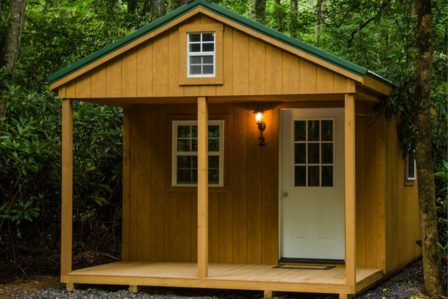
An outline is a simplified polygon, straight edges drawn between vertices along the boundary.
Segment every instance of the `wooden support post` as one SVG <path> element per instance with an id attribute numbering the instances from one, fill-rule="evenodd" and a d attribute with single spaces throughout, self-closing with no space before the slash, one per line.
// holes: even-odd
<path id="1" fill-rule="evenodd" d="M 345 129 L 345 273 L 346 283 L 354 288 L 356 284 L 356 184 L 355 161 L 355 99 L 353 94 L 345 94 L 345 107 L 344 111 Z"/>
<path id="2" fill-rule="evenodd" d="M 64 282 L 64 278 L 72 269 L 72 224 L 73 202 L 73 105 L 72 100 L 62 100 L 62 170 L 61 211 L 61 262 L 60 266 L 61 276 L 61 281 Z M 67 284 L 67 289 L 74 286 L 72 284 Z"/>
<path id="3" fill-rule="evenodd" d="M 197 189 L 198 203 L 198 247 L 197 251 L 198 279 L 205 279 L 208 275 L 208 120 L 207 99 L 204 97 L 199 97 L 197 106 L 198 110 L 198 121 L 197 125 L 198 137 L 198 150 L 197 154 L 198 164 L 198 171 L 197 169 L 198 177 Z"/>
<path id="4" fill-rule="evenodd" d="M 75 290 L 75 286 L 74 283 L 66 283 L 66 290 L 69 291 L 73 291 Z"/>
<path id="5" fill-rule="evenodd" d="M 139 291 L 139 286 L 135 285 L 129 285 L 129 292 L 134 293 L 138 293 Z"/>
<path id="6" fill-rule="evenodd" d="M 264 293 L 264 299 L 272 299 L 273 295 L 273 292 L 268 290 L 265 290 Z"/>

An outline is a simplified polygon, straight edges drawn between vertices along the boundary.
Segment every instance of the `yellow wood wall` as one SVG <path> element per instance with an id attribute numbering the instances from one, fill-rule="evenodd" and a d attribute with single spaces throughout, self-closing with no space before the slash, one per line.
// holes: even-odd
<path id="1" fill-rule="evenodd" d="M 410 260 L 422 254 L 420 248 L 415 242 L 421 239 L 420 234 L 420 221 L 417 183 L 415 185 L 405 185 L 405 161 L 403 156 L 403 152 L 398 141 L 397 130 L 397 122 L 395 118 L 387 122 L 386 137 L 386 147 L 387 151 L 386 160 L 386 235 L 386 270 L 389 271 L 404 265 Z"/>
<path id="2" fill-rule="evenodd" d="M 384 122 L 382 118 L 372 121 L 368 108 L 366 109 L 358 109 L 356 120 L 356 171 L 357 221 L 356 225 L 357 257 L 357 262 L 358 266 L 377 268 L 384 268 L 385 258 L 385 214 L 384 209 L 385 205 L 384 201 L 385 197 L 385 179 L 384 175 L 385 165 L 385 149 Z"/>
<path id="3" fill-rule="evenodd" d="M 209 242 L 210 262 L 270 264 L 277 262 L 278 232 L 277 178 L 278 160 L 277 119 L 272 116 L 273 110 L 265 112 L 268 125 L 265 132 L 267 143 L 265 147 L 258 147 L 258 132 L 255 124 L 253 112 L 257 106 L 247 104 L 209 105 L 209 119 L 225 119 L 224 176 L 224 188 L 210 188 L 209 201 Z M 125 189 L 124 213 L 123 256 L 125 260 L 173 261 L 185 262 L 196 260 L 197 220 L 197 198 L 195 188 L 183 187 L 171 187 L 171 120 L 195 119 L 196 105 L 166 105 L 125 110 L 126 119 L 131 121 L 126 125 L 130 151 L 126 155 L 130 170 L 129 187 Z"/>
<path id="4" fill-rule="evenodd" d="M 257 142 L 258 134 L 254 119 L 253 111 L 257 108 L 256 104 L 209 104 L 210 119 L 225 119 L 224 176 L 224 188 L 210 188 L 209 203 L 209 248 L 210 262 L 270 264 L 276 264 L 278 255 L 278 117 L 280 108 L 343 107 L 342 101 L 325 102 L 301 102 L 285 104 L 264 103 L 267 128 L 265 132 L 267 147 L 259 147 Z M 196 105 L 142 105 L 125 109 L 124 143 L 125 169 L 123 212 L 123 260 L 173 261 L 186 262 L 196 260 L 197 220 L 196 192 L 194 188 L 180 187 L 171 187 L 171 120 L 195 119 Z M 414 241 L 418 238 L 418 210 L 416 187 L 403 187 L 404 164 L 399 152 L 395 122 L 370 116 L 371 104 L 358 104 L 356 123 L 357 245 L 357 267 L 370 267 L 390 270 L 410 260 L 419 253 Z"/>
<path id="5" fill-rule="evenodd" d="M 121 55 L 109 62 L 101 65 L 79 78 L 64 85 L 58 95 L 63 98 L 95 98 L 108 99 L 124 97 L 136 98 L 155 97 L 227 96 L 262 95 L 272 94 L 276 95 L 287 94 L 322 94 L 354 92 L 354 85 L 353 81 L 317 65 L 307 61 L 231 27 L 224 25 L 223 38 L 223 49 L 223 67 L 224 84 L 217 86 L 183 86 L 179 85 L 181 56 L 186 54 L 180 52 L 178 27 L 170 30 Z M 196 16 L 183 24 L 194 24 L 217 22 L 205 16 Z"/>

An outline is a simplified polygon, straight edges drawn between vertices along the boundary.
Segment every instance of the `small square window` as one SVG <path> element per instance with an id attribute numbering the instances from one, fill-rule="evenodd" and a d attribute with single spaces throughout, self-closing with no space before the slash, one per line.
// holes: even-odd
<path id="1" fill-rule="evenodd" d="M 187 77 L 215 77 L 215 67 L 216 53 L 215 49 L 216 41 L 214 32 L 204 32 L 200 33 L 187 33 L 188 52 L 187 55 Z"/>

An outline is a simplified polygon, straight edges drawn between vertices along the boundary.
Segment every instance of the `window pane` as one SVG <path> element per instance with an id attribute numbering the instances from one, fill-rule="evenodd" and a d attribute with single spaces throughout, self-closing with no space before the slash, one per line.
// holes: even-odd
<path id="1" fill-rule="evenodd" d="M 322 143 L 322 163 L 333 163 L 333 144 L 331 143 Z"/>
<path id="2" fill-rule="evenodd" d="M 190 139 L 178 139 L 177 142 L 177 150 L 180 151 L 191 151 L 190 143 Z"/>
<path id="3" fill-rule="evenodd" d="M 213 65 L 204 65 L 203 68 L 203 74 L 213 74 L 214 70 L 213 72 Z"/>
<path id="4" fill-rule="evenodd" d="M 318 141 L 319 139 L 319 121 L 308 121 L 308 141 Z"/>
<path id="5" fill-rule="evenodd" d="M 413 155 L 409 153 L 407 157 L 407 178 L 415 178 L 415 167 Z"/>
<path id="6" fill-rule="evenodd" d="M 191 169 L 192 167 L 192 156 L 178 156 L 177 159 L 177 168 L 180 169 Z"/>
<path id="7" fill-rule="evenodd" d="M 195 75 L 201 74 L 201 66 L 199 65 L 191 65 L 190 68 L 190 74 Z"/>
<path id="8" fill-rule="evenodd" d="M 191 156 L 192 162 L 192 167 L 193 169 L 197 169 L 197 156 Z"/>
<path id="9" fill-rule="evenodd" d="M 322 186 L 333 186 L 333 167 L 331 166 L 323 166 L 322 169 Z"/>
<path id="10" fill-rule="evenodd" d="M 308 163 L 319 163 L 319 146 L 318 142 L 317 144 L 312 143 L 314 144 L 308 144 Z"/>
<path id="11" fill-rule="evenodd" d="M 205 52 L 213 52 L 214 50 L 214 43 L 203 43 L 202 46 L 202 51 Z"/>
<path id="12" fill-rule="evenodd" d="M 219 156 L 209 156 L 208 159 L 208 163 L 209 165 L 208 164 L 209 169 L 219 169 Z"/>
<path id="13" fill-rule="evenodd" d="M 214 34 L 212 33 L 204 33 L 202 37 L 203 39 L 203 41 L 214 41 Z"/>
<path id="14" fill-rule="evenodd" d="M 309 166 L 308 169 L 308 186 L 319 186 L 319 166 Z"/>
<path id="15" fill-rule="evenodd" d="M 219 151 L 219 139 L 215 138 L 210 138 L 208 141 L 208 151 L 217 151 L 215 152 Z"/>
<path id="16" fill-rule="evenodd" d="M 294 130 L 295 141 L 305 141 L 306 139 L 306 122 L 304 121 L 295 121 L 295 132 Z"/>
<path id="17" fill-rule="evenodd" d="M 304 166 L 295 166 L 295 176 L 294 183 L 295 181 L 295 186 L 306 186 L 306 167 Z"/>
<path id="18" fill-rule="evenodd" d="M 182 125 L 177 127 L 177 137 L 180 138 L 189 138 L 190 136 L 190 129 L 191 127 L 187 125 L 186 126 Z"/>
<path id="19" fill-rule="evenodd" d="M 200 40 L 200 35 L 202 34 L 198 33 L 190 33 L 189 36 L 189 41 L 192 42 L 199 42 Z"/>
<path id="20" fill-rule="evenodd" d="M 217 125 L 209 125 L 208 128 L 208 136 L 211 137 L 215 137 L 215 138 L 219 137 L 219 126 Z"/>
<path id="21" fill-rule="evenodd" d="M 198 126 L 194 125 L 192 126 L 191 127 L 191 134 L 193 138 L 197 138 L 197 127 Z"/>
<path id="22" fill-rule="evenodd" d="M 192 175 L 192 171 L 189 169 L 178 169 L 177 174 L 177 183 L 182 184 L 186 184 L 191 183 L 193 182 Z"/>
<path id="23" fill-rule="evenodd" d="M 205 56 L 202 56 L 203 60 L 202 59 L 203 63 L 208 64 L 213 64 L 213 56 L 209 55 Z"/>
<path id="24" fill-rule="evenodd" d="M 208 181 L 209 179 L 209 184 L 219 184 L 219 170 L 217 169 L 210 169 L 209 172 L 209 176 Z"/>
<path id="25" fill-rule="evenodd" d="M 197 183 L 197 169 L 193 169 L 191 173 L 192 178 L 192 182 L 195 183 Z"/>
<path id="26" fill-rule="evenodd" d="M 201 56 L 190 56 L 190 63 L 193 64 L 201 64 Z"/>
<path id="27" fill-rule="evenodd" d="M 193 152 L 197 152 L 197 140 L 198 139 L 194 138 L 191 140 L 192 144 L 192 150 Z"/>
<path id="28" fill-rule="evenodd" d="M 333 121 L 331 120 L 323 120 L 322 123 L 322 140 L 325 141 L 333 141 Z"/>
<path id="29" fill-rule="evenodd" d="M 295 146 L 295 163 L 297 164 L 306 163 L 306 144 L 304 143 L 296 143 Z"/>
<path id="30" fill-rule="evenodd" d="M 201 50 L 201 44 L 190 44 L 189 47 L 189 51 L 192 52 L 200 52 Z"/>

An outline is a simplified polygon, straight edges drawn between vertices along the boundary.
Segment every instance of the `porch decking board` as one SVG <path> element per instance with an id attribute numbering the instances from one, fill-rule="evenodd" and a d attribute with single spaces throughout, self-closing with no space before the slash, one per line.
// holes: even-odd
<path id="1" fill-rule="evenodd" d="M 276 268 L 272 265 L 209 264 L 209 276 L 205 279 L 196 279 L 197 265 L 193 263 L 159 263 L 137 262 L 117 262 L 108 264 L 76 270 L 69 273 L 65 278 L 66 282 L 74 283 L 97 284 L 136 285 L 205 288 L 213 288 L 255 290 L 289 291 L 298 292 L 320 292 L 324 293 L 345 292 L 349 293 L 355 291 L 345 284 L 345 267 L 338 267 L 328 270 L 290 269 Z M 364 288 L 382 277 L 381 269 L 370 269 L 362 268 L 357 270 L 357 282 L 361 284 L 357 289 Z"/>

